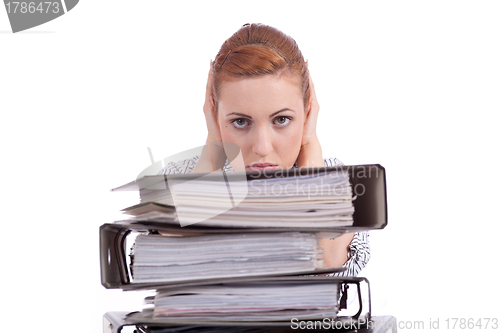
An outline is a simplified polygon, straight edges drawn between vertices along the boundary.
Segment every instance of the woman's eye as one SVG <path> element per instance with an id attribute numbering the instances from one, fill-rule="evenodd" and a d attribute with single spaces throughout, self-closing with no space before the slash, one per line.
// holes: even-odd
<path id="1" fill-rule="evenodd" d="M 246 119 L 242 118 L 239 118 L 232 121 L 233 125 L 237 128 L 243 128 L 247 126 L 248 125 L 248 121 Z"/>
<path id="2" fill-rule="evenodd" d="M 276 118 L 275 119 L 275 123 L 280 126 L 283 126 L 288 124 L 290 120 L 290 118 L 289 117 L 281 116 Z"/>

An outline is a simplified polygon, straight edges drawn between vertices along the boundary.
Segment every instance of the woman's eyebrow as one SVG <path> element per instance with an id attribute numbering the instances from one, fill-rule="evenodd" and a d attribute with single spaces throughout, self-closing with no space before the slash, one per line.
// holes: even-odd
<path id="1" fill-rule="evenodd" d="M 271 118 L 280 113 L 285 111 L 289 111 L 294 112 L 294 111 L 288 108 L 284 108 L 280 110 L 275 112 L 268 117 Z"/>
<path id="2" fill-rule="evenodd" d="M 228 116 L 235 115 L 249 118 L 249 119 L 253 118 L 250 116 L 245 114 L 234 112 L 231 113 L 226 116 Z"/>
<path id="3" fill-rule="evenodd" d="M 294 112 L 294 111 L 288 108 L 284 108 L 280 110 L 273 113 L 268 117 L 271 118 L 280 113 L 285 111 L 289 111 Z M 248 115 L 241 113 L 233 112 L 227 115 L 228 116 L 235 115 L 252 119 L 252 117 Z"/>

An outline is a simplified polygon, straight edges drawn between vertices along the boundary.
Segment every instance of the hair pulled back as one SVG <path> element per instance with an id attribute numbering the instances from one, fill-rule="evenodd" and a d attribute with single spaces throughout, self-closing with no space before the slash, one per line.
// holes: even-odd
<path id="1" fill-rule="evenodd" d="M 304 108 L 307 109 L 310 95 L 309 76 L 306 64 L 295 40 L 277 29 L 267 25 L 256 23 L 244 25 L 228 39 L 222 45 L 212 65 L 212 71 L 213 97 L 217 112 L 217 102 L 220 95 L 221 82 L 228 77 L 236 78 L 255 77 L 265 75 L 287 75 L 296 80 L 302 90 L 304 102 Z"/>

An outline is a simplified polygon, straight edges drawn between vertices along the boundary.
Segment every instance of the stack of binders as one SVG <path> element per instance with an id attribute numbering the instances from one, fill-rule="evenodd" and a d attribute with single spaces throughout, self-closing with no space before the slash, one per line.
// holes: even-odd
<path id="1" fill-rule="evenodd" d="M 155 176 L 145 176 L 114 190 L 135 190 L 140 192 L 141 203 L 123 210 L 130 218 L 102 225 L 100 229 L 100 250 L 101 282 L 107 289 L 138 290 L 155 290 L 157 295 L 146 298 L 144 310 L 132 313 L 108 312 L 103 317 L 105 332 L 120 332 L 124 326 L 133 326 L 137 332 L 290 332 L 302 329 L 322 331 L 333 328 L 345 332 L 357 331 L 376 332 L 396 331 L 395 319 L 391 317 L 371 317 L 370 284 L 366 278 L 325 276 L 330 273 L 342 273 L 342 268 L 324 268 L 319 240 L 323 238 L 335 238 L 345 233 L 384 228 L 387 224 L 386 183 L 385 169 L 378 164 L 268 172 L 264 174 L 254 172 Z M 266 195 L 264 188 L 271 190 Z"/>

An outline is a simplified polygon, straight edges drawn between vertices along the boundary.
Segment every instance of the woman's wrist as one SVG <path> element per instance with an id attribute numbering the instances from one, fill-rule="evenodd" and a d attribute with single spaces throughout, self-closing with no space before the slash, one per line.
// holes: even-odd
<path id="1" fill-rule="evenodd" d="M 192 172 L 195 173 L 209 173 L 214 171 L 221 170 L 225 163 L 226 157 L 223 146 L 222 142 L 215 141 L 208 137 L 199 159 L 197 163 Z"/>
<path id="2" fill-rule="evenodd" d="M 192 173 L 209 173 L 213 171 L 213 169 L 211 161 L 209 149 L 207 144 L 206 143 L 199 158 L 197 163 L 194 168 L 193 167 Z"/>
<path id="3" fill-rule="evenodd" d="M 297 165 L 299 168 L 302 167 L 308 168 L 315 167 L 324 167 L 324 162 L 322 154 L 322 149 L 318 138 L 315 136 L 309 140 L 306 144 L 302 145 L 297 161 Z"/>

